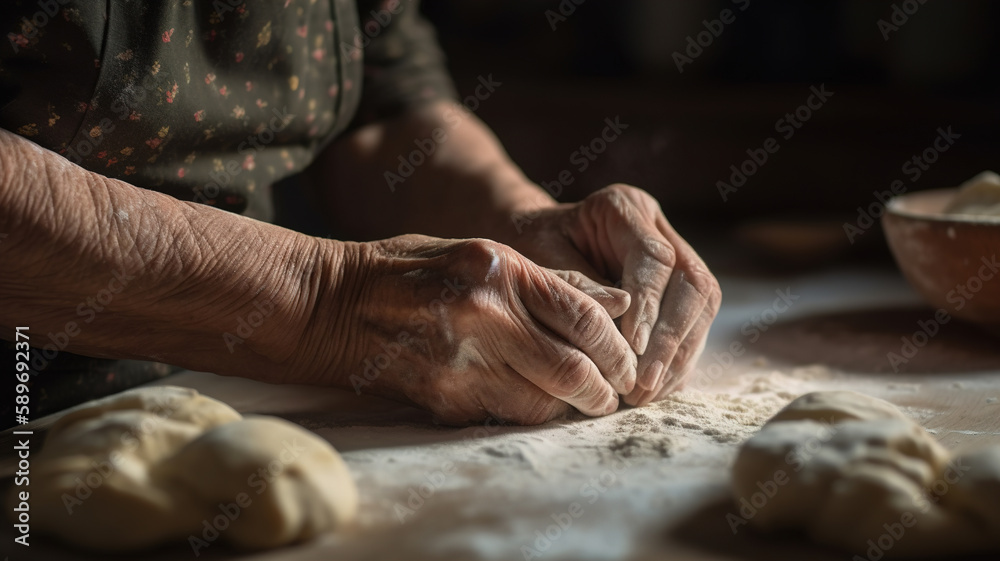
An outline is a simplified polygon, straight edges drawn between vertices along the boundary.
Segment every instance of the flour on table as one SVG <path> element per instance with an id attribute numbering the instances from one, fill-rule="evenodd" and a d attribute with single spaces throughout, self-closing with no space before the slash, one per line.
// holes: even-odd
<path id="1" fill-rule="evenodd" d="M 811 366 L 784 371 L 753 371 L 735 379 L 732 386 L 721 393 L 694 391 L 682 391 L 667 396 L 663 401 L 652 404 L 648 408 L 659 412 L 663 425 L 670 427 L 676 427 L 707 436 L 717 443 L 729 443 L 740 442 L 752 434 L 791 399 L 801 394 L 814 381 L 830 378 L 830 371 L 823 367 Z"/>
<path id="2" fill-rule="evenodd" d="M 633 435 L 616 439 L 610 444 L 610 451 L 614 454 L 627 458 L 645 457 L 660 458 L 668 458 L 687 448 L 691 442 L 683 437 L 663 435 L 649 436 Z"/>

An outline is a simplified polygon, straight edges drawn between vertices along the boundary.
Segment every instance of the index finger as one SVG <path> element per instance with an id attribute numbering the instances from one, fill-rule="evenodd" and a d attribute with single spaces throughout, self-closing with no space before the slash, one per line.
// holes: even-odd
<path id="1" fill-rule="evenodd" d="M 582 352 L 597 368 L 599 372 L 618 393 L 629 393 L 635 385 L 637 358 L 615 325 L 611 315 L 602 304 L 550 271 L 537 268 L 530 275 L 532 279 L 520 294 L 528 311 L 534 318 L 569 344 Z"/>

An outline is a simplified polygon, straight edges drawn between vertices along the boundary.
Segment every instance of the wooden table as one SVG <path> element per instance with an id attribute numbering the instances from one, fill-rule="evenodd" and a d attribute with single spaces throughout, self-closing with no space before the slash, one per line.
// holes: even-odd
<path id="1" fill-rule="evenodd" d="M 850 271 L 773 279 L 722 277 L 725 304 L 689 388 L 670 401 L 642 409 L 624 409 L 603 419 L 574 418 L 535 428 L 491 425 L 454 429 L 435 426 L 419 411 L 379 399 L 335 390 L 265 384 L 198 373 L 182 373 L 165 382 L 196 388 L 245 412 L 282 415 L 327 438 L 346 458 L 362 493 L 361 517 L 354 529 L 294 547 L 248 555 L 215 544 L 198 557 L 285 561 L 332 559 L 690 559 L 694 560 L 851 559 L 854 553 L 824 550 L 795 539 L 761 536 L 743 526 L 732 532 L 725 514 L 736 511 L 728 497 L 728 467 L 740 442 L 791 396 L 818 389 L 854 389 L 891 400 L 920 421 L 948 447 L 961 449 L 1000 444 L 1000 359 L 998 341 L 970 326 L 948 322 L 895 373 L 887 354 L 899 351 L 918 328 L 918 322 L 932 317 L 895 273 Z M 11 559 L 106 559 L 60 547 L 33 535 L 30 551 L 11 544 L 10 527 L 4 526 L 3 544 Z M 186 544 L 166 547 L 142 558 L 191 559 L 193 552 Z M 790 306 L 775 305 L 776 291 L 795 296 Z M 736 344 L 744 351 L 731 365 L 724 353 Z M 3 444 L 9 469 L 9 438 Z"/>

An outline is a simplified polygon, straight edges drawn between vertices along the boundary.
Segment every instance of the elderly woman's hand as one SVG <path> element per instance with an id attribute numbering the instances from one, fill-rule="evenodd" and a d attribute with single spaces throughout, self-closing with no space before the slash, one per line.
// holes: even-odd
<path id="1" fill-rule="evenodd" d="M 540 265 L 578 271 L 607 283 L 616 282 L 632 296 L 632 306 L 620 317 L 621 331 L 639 357 L 637 385 L 624 399 L 628 404 L 641 405 L 662 397 L 680 386 L 702 351 L 709 329 L 721 303 L 721 292 L 718 283 L 699 256 L 671 227 L 654 198 L 644 191 L 627 185 L 613 185 L 594 193 L 581 202 L 525 211 L 524 228 L 519 235 L 509 240 L 509 244 Z"/>
<path id="2" fill-rule="evenodd" d="M 428 409 L 442 422 L 460 424 L 492 417 L 524 424 L 538 424 L 565 413 L 571 406 L 588 415 L 605 415 L 618 409 L 619 395 L 631 392 L 635 383 L 636 357 L 612 321 L 630 306 L 627 292 L 603 287 L 579 274 L 554 271 L 538 266 L 505 245 L 481 239 L 447 240 L 416 235 L 409 235 L 354 246 L 331 296 L 320 296 L 302 351 L 319 353 L 327 366 L 308 382 L 331 383 L 365 393 L 395 397 Z"/>

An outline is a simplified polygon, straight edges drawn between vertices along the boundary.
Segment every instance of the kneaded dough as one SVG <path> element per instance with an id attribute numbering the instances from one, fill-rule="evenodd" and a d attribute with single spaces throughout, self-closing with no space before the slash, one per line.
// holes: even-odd
<path id="1" fill-rule="evenodd" d="M 886 401 L 852 391 L 826 391 L 806 394 L 792 401 L 769 420 L 768 424 L 780 421 L 809 420 L 831 423 L 836 423 L 846 420 L 868 420 L 885 419 L 910 420 L 898 408 Z"/>
<path id="2" fill-rule="evenodd" d="M 108 551 L 127 551 L 155 546 L 170 541 L 187 541 L 197 552 L 220 540 L 244 548 L 267 548 L 293 543 L 339 527 L 353 518 L 357 508 L 357 491 L 346 464 L 326 441 L 288 421 L 267 417 L 244 418 L 227 405 L 186 388 L 164 386 L 136 389 L 92 402 L 65 415 L 50 430 L 40 453 L 32 459 L 31 489 L 32 529 L 89 549 Z M 17 504 L 15 493 L 11 493 L 9 505 Z"/>
<path id="3" fill-rule="evenodd" d="M 944 213 L 951 214 L 1000 217 L 1000 175 L 990 171 L 984 171 L 961 185 L 958 192 L 945 208 Z"/>
<path id="4" fill-rule="evenodd" d="M 955 483 L 952 500 L 953 504 L 972 513 L 983 521 L 994 532 L 1000 531 L 1000 447 L 992 447 L 961 456 L 956 459 L 958 469 L 963 471 L 964 476 Z"/>
<path id="5" fill-rule="evenodd" d="M 935 438 L 887 402 L 855 392 L 817 392 L 795 399 L 741 447 L 733 468 L 734 495 L 740 518 L 764 531 L 797 530 L 806 532 L 813 540 L 844 549 L 863 558 L 880 553 L 895 558 L 953 554 L 1000 550 L 1000 447 L 954 458 Z"/>

